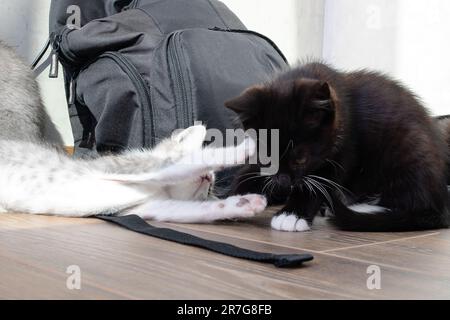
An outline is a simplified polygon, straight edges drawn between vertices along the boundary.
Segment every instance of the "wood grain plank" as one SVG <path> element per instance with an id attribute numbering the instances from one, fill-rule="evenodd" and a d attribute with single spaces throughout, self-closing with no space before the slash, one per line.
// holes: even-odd
<path id="1" fill-rule="evenodd" d="M 332 253 L 314 253 L 315 259 L 307 269 L 301 269 L 297 276 L 304 277 L 304 282 L 309 280 L 308 285 L 331 292 L 338 292 L 342 295 L 354 296 L 358 299 L 448 299 L 450 295 L 450 281 L 440 273 L 424 272 L 419 268 L 415 268 L 414 264 L 404 264 L 391 263 L 402 256 L 397 253 L 393 254 L 390 260 L 376 261 L 371 255 L 356 257 L 344 255 L 347 250 L 343 250 L 344 254 L 340 255 Z M 286 253 L 305 252 L 302 250 L 288 249 L 264 243 L 242 242 L 238 239 L 230 237 L 197 230 L 187 229 L 183 225 L 179 226 L 170 225 L 175 229 L 191 233 L 208 239 L 228 242 L 237 245 L 245 243 L 246 247 L 254 249 L 277 253 Z M 377 265 L 381 267 L 383 276 L 383 290 L 367 290 L 366 282 L 368 277 L 367 268 L 372 265 Z M 450 261 L 442 261 L 442 268 L 450 269 Z M 380 252 L 379 257 L 387 254 Z M 358 248 L 363 252 L 367 248 Z M 344 258 L 344 260 L 338 260 L 334 258 Z M 405 240 L 397 240 L 401 242 Z"/>
<path id="2" fill-rule="evenodd" d="M 0 232 L 7 230 L 15 230 L 28 229 L 43 228 L 59 226 L 72 226 L 90 224 L 101 223 L 101 221 L 94 219 L 82 219 L 68 218 L 56 216 L 37 215 L 23 214 L 12 214 L 0 213 Z"/>
<path id="3" fill-rule="evenodd" d="M 7 220 L 9 227 L 0 231 L 0 264 L 4 269 L 0 276 L 0 298 L 14 298 L 24 293 L 23 297 L 72 298 L 75 293 L 65 290 L 65 271 L 68 265 L 79 265 L 82 271 L 83 288 L 75 297 L 100 298 L 169 299 L 349 299 L 441 298 L 448 293 L 444 289 L 436 290 L 442 286 L 442 280 L 439 276 L 383 266 L 383 291 L 370 291 L 366 286 L 368 261 L 325 254 L 315 254 L 316 260 L 299 269 L 277 269 L 273 266 L 234 259 L 199 249 L 180 245 L 140 235 L 100 221 L 88 219 L 66 219 L 43 217 L 34 217 L 30 220 L 23 216 L 6 217 L 1 215 L 0 225 Z M 281 247 L 274 243 L 265 243 L 243 240 L 230 236 L 201 231 L 191 231 L 198 235 L 256 250 L 280 253 L 305 252 L 299 249 Z M 15 219 L 25 219 L 28 227 L 14 230 L 10 228 Z M 36 277 L 37 272 L 42 276 Z"/>
<path id="4" fill-rule="evenodd" d="M 128 297 L 91 285 L 86 282 L 82 282 L 82 290 L 69 290 L 66 286 L 67 275 L 64 270 L 57 270 L 49 271 L 41 268 L 28 260 L 24 261 L 16 261 L 9 256 L 6 260 L 3 255 L 0 255 L 0 299 L 19 299 L 23 300 L 36 299 L 68 299 L 72 300 L 87 299 L 124 299 Z M 55 297 L 55 292 L 59 293 Z"/>
<path id="5" fill-rule="evenodd" d="M 363 248 L 356 248 L 332 252 L 336 256 L 371 261 L 375 264 L 387 264 L 404 268 L 411 268 L 423 274 L 432 274 L 442 279 L 441 283 L 445 292 L 447 293 L 447 298 L 450 298 L 450 230 L 443 230 L 433 236 L 404 240 L 388 243 L 383 243 Z"/>
<path id="6" fill-rule="evenodd" d="M 18 275 L 12 277 L 10 272 L 5 270 L 7 276 L 0 274 L 0 283 L 11 291 L 0 291 L 0 298 L 16 297 L 25 285 L 39 292 L 40 288 L 52 288 L 53 292 L 52 298 L 65 298 L 69 295 L 64 287 L 66 278 L 54 277 L 59 286 L 48 285 L 47 278 L 22 277 L 21 274 L 28 272 L 28 267 L 36 268 L 47 274 L 62 274 L 69 265 L 79 265 L 82 271 L 83 283 L 108 293 L 99 297 L 109 298 L 112 292 L 124 298 L 149 299 L 173 298 L 180 299 L 199 299 L 212 298 L 235 299 L 239 298 L 264 299 L 297 297 L 326 298 L 336 297 L 337 295 L 291 282 L 279 276 L 272 278 L 266 276 L 265 269 L 273 273 L 275 269 L 264 265 L 258 266 L 259 272 L 255 273 L 255 264 L 221 256 L 201 250 L 147 237 L 105 223 L 68 226 L 59 226 L 51 228 L 22 229 L 15 231 L 9 230 L 0 232 L 0 242 L 2 246 L 0 253 L 0 265 L 8 265 L 13 261 L 21 261 L 22 267 L 17 269 Z"/>
<path id="7" fill-rule="evenodd" d="M 75 152 L 75 150 L 74 146 L 65 146 L 64 149 L 67 154 L 71 156 L 73 156 Z"/>

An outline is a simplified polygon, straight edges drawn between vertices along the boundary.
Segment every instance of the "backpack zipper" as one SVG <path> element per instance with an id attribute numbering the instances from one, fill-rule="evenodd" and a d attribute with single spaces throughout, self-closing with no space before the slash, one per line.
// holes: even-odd
<path id="1" fill-rule="evenodd" d="M 63 42 L 66 40 L 67 42 L 67 34 L 73 30 L 66 26 L 58 33 L 53 33 L 50 35 L 51 53 L 49 78 L 58 78 L 59 74 L 59 61 L 63 64 L 69 69 L 74 69 L 73 65 L 78 64 L 78 59 L 76 55 L 68 48 L 67 49 Z"/>
<path id="2" fill-rule="evenodd" d="M 58 60 L 64 63 L 69 64 L 77 64 L 78 57 L 69 49 L 67 45 L 65 45 L 64 41 L 67 41 L 67 34 L 74 30 L 67 27 L 64 27 L 60 33 L 56 33 L 51 35 L 52 43 L 52 50 L 57 56 Z"/>
<path id="3" fill-rule="evenodd" d="M 288 64 L 287 58 L 285 56 L 279 48 L 271 39 L 266 36 L 254 31 L 249 30 L 237 29 L 230 29 L 228 28 L 226 29 L 218 27 L 209 28 L 209 30 L 213 31 L 226 32 L 238 33 L 249 34 L 254 35 L 264 40 L 270 44 L 277 52 L 286 63 Z"/>
<path id="4" fill-rule="evenodd" d="M 193 125 L 194 121 L 192 97 L 189 97 L 190 88 L 188 87 L 189 81 L 188 77 L 182 67 L 185 63 L 185 59 L 180 45 L 179 44 L 179 38 L 183 30 L 172 32 L 168 42 L 168 51 L 170 72 L 174 75 L 173 79 L 177 107 L 177 118 L 179 113 L 182 117 L 182 123 L 178 123 L 179 126 L 186 127 Z M 212 31 L 229 32 L 250 34 L 258 37 L 264 40 L 272 46 L 283 60 L 288 64 L 286 57 L 272 40 L 265 36 L 256 32 L 248 30 L 232 29 L 225 29 L 217 27 L 208 29 Z"/>
<path id="5" fill-rule="evenodd" d="M 154 119 L 153 115 L 153 111 L 151 101 L 151 93 L 147 83 L 142 77 L 137 70 L 133 64 L 120 54 L 115 52 L 106 52 L 101 55 L 98 58 L 106 57 L 111 59 L 119 65 L 124 71 L 128 75 L 135 86 L 141 99 L 143 116 L 144 147 L 149 148 L 155 145 Z M 150 132 L 150 138 L 147 137 Z"/>
<path id="6" fill-rule="evenodd" d="M 123 11 L 130 10 L 130 9 L 134 9 L 138 6 L 139 2 L 139 0 L 132 0 L 130 3 L 130 4 L 123 8 Z"/>
<path id="7" fill-rule="evenodd" d="M 144 142 L 144 147 L 153 147 L 155 144 L 155 136 L 153 118 L 153 111 L 151 101 L 151 94 L 148 84 L 139 73 L 135 66 L 119 53 L 113 52 L 106 52 L 85 64 L 71 79 L 70 92 L 70 100 L 75 100 L 74 85 L 74 78 L 89 65 L 95 61 L 103 57 L 106 57 L 111 59 L 119 65 L 130 78 L 137 90 L 142 104 L 143 120 Z M 71 29 L 66 27 L 58 34 L 53 34 L 52 47 L 52 64 L 56 64 L 60 61 L 69 67 L 72 65 L 78 65 L 77 58 L 70 50 L 65 47 L 63 43 Z M 58 77 L 57 68 L 52 65 L 51 70 L 57 70 L 51 74 L 52 77 Z M 150 138 L 148 138 L 148 134 L 150 131 Z"/>
<path id="8" fill-rule="evenodd" d="M 187 86 L 188 82 L 182 67 L 184 61 L 184 57 L 178 44 L 180 32 L 174 32 L 169 40 L 168 46 L 169 64 L 171 71 L 171 73 L 175 76 L 173 80 L 176 95 L 178 99 L 177 103 L 179 106 L 178 114 L 182 115 L 182 123 L 178 125 L 180 125 L 185 128 L 193 125 L 193 113 L 192 102 L 188 95 L 188 90 Z"/>

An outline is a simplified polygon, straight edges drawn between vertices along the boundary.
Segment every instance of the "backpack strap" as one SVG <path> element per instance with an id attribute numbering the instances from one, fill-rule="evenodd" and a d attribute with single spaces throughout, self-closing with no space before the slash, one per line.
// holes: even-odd
<path id="1" fill-rule="evenodd" d="M 96 217 L 102 220 L 114 223 L 132 231 L 161 239 L 171 241 L 182 244 L 201 248 L 232 257 L 266 263 L 270 263 L 279 268 L 293 268 L 301 266 L 303 262 L 307 262 L 313 260 L 313 256 L 309 254 L 276 254 L 259 252 L 246 249 L 225 243 L 205 239 L 189 234 L 166 228 L 159 228 L 151 225 L 137 215 L 119 216 L 110 216 L 100 215 Z"/>

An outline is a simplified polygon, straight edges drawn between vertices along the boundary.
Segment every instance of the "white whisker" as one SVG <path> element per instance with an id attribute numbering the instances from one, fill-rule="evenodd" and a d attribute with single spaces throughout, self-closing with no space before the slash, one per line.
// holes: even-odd
<path id="1" fill-rule="evenodd" d="M 324 196 L 329 205 L 331 210 L 334 212 L 334 208 L 332 199 L 330 195 L 324 186 L 320 182 L 309 177 L 305 177 L 311 184 L 312 185 Z"/>
<path id="2" fill-rule="evenodd" d="M 318 179 L 328 183 L 332 186 L 334 186 L 345 198 L 345 194 L 344 191 L 348 193 L 350 196 L 354 197 L 354 195 L 350 190 L 339 184 L 333 181 L 323 177 L 313 175 L 309 175 L 307 176 L 314 179 Z"/>

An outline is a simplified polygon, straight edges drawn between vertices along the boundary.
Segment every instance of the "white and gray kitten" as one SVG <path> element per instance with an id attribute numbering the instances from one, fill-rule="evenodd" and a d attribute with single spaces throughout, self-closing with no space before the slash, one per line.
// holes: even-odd
<path id="1" fill-rule="evenodd" d="M 250 217 L 266 208 L 266 199 L 259 195 L 234 196 L 223 200 L 212 199 L 210 191 L 214 182 L 214 171 L 244 162 L 255 150 L 255 143 L 249 138 L 237 147 L 212 149 L 202 147 L 207 130 L 202 126 L 195 126 L 173 135 L 151 150 L 137 150 L 114 156 L 105 156 L 95 159 L 85 160 L 71 158 L 57 148 L 44 142 L 42 130 L 47 117 L 41 100 L 38 86 L 31 71 L 15 54 L 11 49 L 0 43 L 0 211 L 80 217 L 86 217 L 98 214 L 114 214 L 121 215 L 136 214 L 145 219 L 185 223 L 208 222 L 223 219 Z"/>

